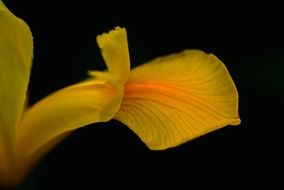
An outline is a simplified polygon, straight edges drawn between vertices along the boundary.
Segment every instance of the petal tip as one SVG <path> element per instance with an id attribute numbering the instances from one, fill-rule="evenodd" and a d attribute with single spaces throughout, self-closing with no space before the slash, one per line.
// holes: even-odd
<path id="1" fill-rule="evenodd" d="M 97 42 L 100 48 L 102 48 L 114 38 L 115 38 L 120 35 L 125 35 L 126 33 L 126 29 L 124 27 L 116 26 L 114 29 L 109 31 L 110 32 L 99 34 L 101 35 L 97 35 Z"/>
<path id="2" fill-rule="evenodd" d="M 241 119 L 240 118 L 236 118 L 235 120 L 234 118 L 230 124 L 231 125 L 236 126 L 241 124 Z"/>
<path id="3" fill-rule="evenodd" d="M 102 55 L 107 66 L 109 72 L 119 75 L 123 80 L 125 83 L 127 80 L 129 75 L 130 69 L 130 59 L 128 50 L 128 46 L 126 29 L 118 26 L 112 30 L 107 33 L 103 33 L 103 34 L 97 36 L 97 41 L 98 45 L 101 50 Z"/>

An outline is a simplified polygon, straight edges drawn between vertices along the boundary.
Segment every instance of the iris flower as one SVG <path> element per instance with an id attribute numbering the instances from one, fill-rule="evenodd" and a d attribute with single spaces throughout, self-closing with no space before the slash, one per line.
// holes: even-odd
<path id="1" fill-rule="evenodd" d="M 103 122 L 115 119 L 123 123 L 136 133 L 151 150 L 162 150 L 176 146 L 227 125 L 238 125 L 240 121 L 238 113 L 238 96 L 236 88 L 225 66 L 216 56 L 197 50 L 185 50 L 181 52 L 157 58 L 131 70 L 126 32 L 125 28 L 117 27 L 108 33 L 97 36 L 97 42 L 107 67 L 107 71 L 89 71 L 90 77 L 84 81 L 67 87 L 49 95 L 32 106 L 27 105 L 27 91 L 32 64 L 33 54 L 33 41 L 31 32 L 26 23 L 11 13 L 0 0 L 0 183 L 6 185 L 20 183 L 35 164 L 43 155 L 71 132 L 80 127 L 97 122 Z"/>

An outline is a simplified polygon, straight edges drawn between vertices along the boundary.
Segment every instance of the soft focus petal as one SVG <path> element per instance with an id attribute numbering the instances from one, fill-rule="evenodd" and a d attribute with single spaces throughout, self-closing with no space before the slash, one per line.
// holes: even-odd
<path id="1" fill-rule="evenodd" d="M 121 81 L 119 81 L 117 77 L 109 73 L 105 73 L 94 79 L 92 79 L 69 87 L 59 91 L 43 99 L 25 112 L 17 134 L 18 143 L 17 144 L 17 159 L 19 173 L 26 169 L 21 167 L 30 167 L 45 153 L 69 132 L 80 127 L 82 127 L 95 122 L 101 122 L 110 120 L 118 110 L 122 100 L 123 92 L 123 86 Z"/>
<path id="2" fill-rule="evenodd" d="M 158 150 L 176 146 L 187 141 L 227 125 L 238 125 L 240 121 L 238 114 L 238 96 L 236 88 L 224 64 L 217 58 L 214 55 L 195 50 L 187 50 L 180 53 L 158 58 L 146 64 L 140 66 L 131 71 L 129 80 L 125 87 L 125 93 L 122 105 L 118 113 L 115 118 L 128 126 L 146 143 L 149 148 Z"/>
<path id="3" fill-rule="evenodd" d="M 130 69 L 130 61 L 128 49 L 128 46 L 126 30 L 125 28 L 116 27 L 115 30 L 110 31 L 109 33 L 105 33 L 97 36 L 97 42 L 101 50 L 104 59 L 107 65 L 109 71 L 112 73 L 120 76 L 124 82 L 126 82 L 128 78 Z"/>
<path id="4" fill-rule="evenodd" d="M 13 153 L 12 145 L 14 136 L 15 129 L 23 111 L 26 95 L 27 87 L 29 79 L 32 62 L 33 52 L 33 46 L 32 35 L 29 28 L 25 23 L 25 22 L 13 15 L 5 6 L 1 0 L 0 3 L 0 178 L 6 172 L 6 168 L 10 166 L 11 157 Z"/>
<path id="5" fill-rule="evenodd" d="M 2 131 L 7 129 L 2 128 L 11 128 L 15 127 L 18 121 L 22 111 L 24 105 L 26 94 L 27 87 L 29 79 L 32 62 L 33 52 L 33 45 L 32 36 L 29 27 L 20 19 L 15 16 L 6 8 L 1 1 L 0 8 L 0 92 L 0 136 Z"/>

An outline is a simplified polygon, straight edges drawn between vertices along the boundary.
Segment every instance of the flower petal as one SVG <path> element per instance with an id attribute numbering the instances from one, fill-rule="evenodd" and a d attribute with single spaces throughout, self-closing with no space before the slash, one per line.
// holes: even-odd
<path id="1" fill-rule="evenodd" d="M 11 13 L 4 5 L 2 1 L 0 1 L 0 92 L 0 142 L 12 137 L 15 128 L 20 118 L 24 108 L 27 88 L 32 64 L 33 50 L 33 46 L 32 35 L 29 28 L 26 23 Z"/>
<path id="2" fill-rule="evenodd" d="M 173 147 L 207 133 L 227 125 L 238 125 L 240 121 L 238 114 L 238 96 L 236 88 L 224 64 L 212 54 L 205 54 L 204 52 L 196 50 L 187 50 L 180 53 L 174 54 L 156 59 L 138 67 L 131 71 L 129 79 L 125 87 L 125 93 L 122 105 L 115 118 L 131 128 L 142 140 L 151 149 L 159 150 Z"/>
<path id="3" fill-rule="evenodd" d="M 123 95 L 123 85 L 121 81 L 119 81 L 117 76 L 109 73 L 102 73 L 99 78 L 93 79 L 68 87 L 53 94 L 43 99 L 25 112 L 17 135 L 17 163 L 19 164 L 19 168 L 30 166 L 36 161 L 62 138 L 69 132 L 80 127 L 96 122 L 101 122 L 110 120 L 117 112 L 121 103 Z"/>
<path id="4" fill-rule="evenodd" d="M 13 150 L 14 135 L 16 127 L 20 119 L 25 104 L 26 94 L 32 63 L 33 51 L 33 46 L 32 35 L 29 28 L 26 23 L 14 15 L 5 7 L 4 3 L 0 0 L 0 181 L 5 179 L 1 178 L 6 175 L 8 168 L 11 166 Z"/>
<path id="5" fill-rule="evenodd" d="M 110 31 L 109 33 L 105 33 L 97 36 L 97 42 L 100 48 L 104 59 L 107 65 L 108 69 L 111 73 L 119 75 L 123 80 L 125 83 L 127 80 L 129 75 L 130 67 L 130 61 L 128 49 L 128 46 L 126 30 L 125 28 L 116 27 L 115 30 Z"/>

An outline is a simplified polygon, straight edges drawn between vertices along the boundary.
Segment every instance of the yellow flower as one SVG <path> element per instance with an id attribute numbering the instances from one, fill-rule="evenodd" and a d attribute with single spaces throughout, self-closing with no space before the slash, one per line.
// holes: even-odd
<path id="1" fill-rule="evenodd" d="M 108 68 L 107 72 L 90 71 L 90 78 L 84 81 L 58 91 L 46 97 L 31 107 L 26 106 L 26 96 L 33 56 L 33 41 L 29 27 L 20 19 L 13 15 L 0 0 L 0 183 L 6 185 L 19 183 L 25 177 L 32 167 L 44 154 L 75 129 L 92 123 L 108 121 L 113 118 L 123 123 L 136 133 L 150 149 L 159 150 L 170 148 L 227 125 L 238 125 L 240 121 L 238 114 L 238 96 L 236 88 L 224 64 L 216 56 L 197 50 L 186 50 L 180 53 L 173 54 L 155 59 L 130 71 L 130 63 L 126 31 L 124 28 L 116 27 L 113 31 L 98 36 L 97 41 Z"/>

